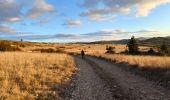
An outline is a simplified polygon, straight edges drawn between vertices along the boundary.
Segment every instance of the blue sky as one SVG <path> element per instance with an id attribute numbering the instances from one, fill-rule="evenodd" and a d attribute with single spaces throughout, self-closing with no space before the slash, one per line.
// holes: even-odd
<path id="1" fill-rule="evenodd" d="M 170 0 L 117 0 L 4 0 L 0 2 L 0 39 L 20 40 L 22 38 L 27 41 L 60 42 L 76 42 L 87 41 L 110 40 L 114 40 L 125 39 L 130 38 L 133 34 L 137 37 L 151 37 L 166 36 L 170 36 L 170 22 Z"/>

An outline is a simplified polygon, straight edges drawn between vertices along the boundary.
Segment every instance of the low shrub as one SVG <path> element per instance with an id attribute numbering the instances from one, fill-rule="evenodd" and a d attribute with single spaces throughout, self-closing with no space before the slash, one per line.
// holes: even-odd
<path id="1" fill-rule="evenodd" d="M 35 49 L 31 51 L 38 51 L 42 53 L 64 53 L 64 51 L 62 49 L 56 48 L 57 49 L 49 48 L 46 49 L 44 48 L 40 49 Z"/>
<path id="2" fill-rule="evenodd" d="M 21 51 L 21 49 L 17 46 L 11 46 L 11 43 L 8 41 L 0 41 L 0 51 Z"/>
<path id="3" fill-rule="evenodd" d="M 65 46 L 60 46 L 62 47 L 58 47 L 61 48 L 65 48 Z"/>
<path id="4" fill-rule="evenodd" d="M 55 53 L 55 50 L 51 48 L 47 48 L 49 49 L 41 49 L 41 53 Z"/>
<path id="5" fill-rule="evenodd" d="M 106 53 L 112 54 L 115 53 L 115 47 L 113 47 L 109 46 L 109 48 L 107 45 L 106 49 Z"/>

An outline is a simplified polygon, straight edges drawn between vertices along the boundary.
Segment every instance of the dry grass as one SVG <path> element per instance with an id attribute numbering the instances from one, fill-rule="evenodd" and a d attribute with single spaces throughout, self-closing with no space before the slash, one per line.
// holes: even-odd
<path id="1" fill-rule="evenodd" d="M 64 51 L 71 53 L 80 53 L 81 50 L 84 50 L 86 54 L 91 55 L 101 55 L 107 58 L 118 61 L 119 62 L 126 62 L 132 65 L 138 65 L 142 67 L 154 67 L 152 68 L 158 67 L 165 68 L 170 67 L 170 57 L 164 57 L 148 56 L 138 56 L 122 55 L 105 55 L 106 49 L 106 45 L 111 46 L 116 48 L 115 51 L 116 53 L 120 53 L 121 52 L 126 50 L 124 49 L 127 49 L 126 45 L 120 44 L 52 44 L 54 45 L 50 44 L 52 45 L 45 45 L 41 47 L 43 48 L 48 46 L 52 48 L 59 47 L 64 47 Z M 151 47 L 144 46 L 140 46 L 140 51 L 145 51 L 145 52 L 149 50 L 150 48 Z M 157 48 L 154 48 L 155 51 L 157 51 Z M 33 47 L 36 48 L 40 48 L 38 47 Z"/>
<path id="2" fill-rule="evenodd" d="M 57 98 L 59 99 L 58 92 L 55 90 L 51 90 L 54 89 L 54 86 L 60 86 L 58 85 L 63 84 L 68 81 L 69 81 L 69 79 L 72 75 L 75 70 L 75 67 L 73 58 L 65 54 L 52 54 L 30 53 L 10 52 L 6 52 L 4 53 L 0 53 L 0 99 L 21 100 L 25 99 L 30 100 L 38 98 L 46 98 L 50 99 L 50 97 Z"/>
<path id="3" fill-rule="evenodd" d="M 90 55 L 97 54 L 104 54 L 106 51 L 106 46 L 111 46 L 116 48 L 115 51 L 116 53 L 120 53 L 126 50 L 127 49 L 126 45 L 122 44 L 72 44 L 68 45 L 64 45 L 65 47 L 65 51 L 67 52 L 76 53 L 80 53 L 81 50 L 83 50 L 87 53 L 85 54 L 92 54 Z M 140 47 L 140 51 L 148 51 L 150 48 L 151 47 L 141 46 Z"/>
<path id="4" fill-rule="evenodd" d="M 120 45 L 116 44 L 74 44 L 70 45 L 68 48 L 68 46 L 64 46 L 66 47 L 65 51 L 67 52 L 76 53 L 80 53 L 81 50 L 84 50 L 86 54 L 102 54 L 106 52 L 106 46 L 111 46 L 116 47 L 116 53 L 119 53 L 125 50 L 126 49 L 126 45 L 124 45 L 118 44 Z"/>
<path id="5" fill-rule="evenodd" d="M 126 55 L 122 55 L 114 54 L 116 55 L 108 54 L 99 54 L 94 56 L 99 56 L 106 59 L 118 62 L 123 62 L 127 63 L 131 65 L 138 65 L 138 66 L 143 68 L 143 67 L 147 68 L 145 67 L 150 68 L 170 68 L 170 57 L 163 57 L 159 56 L 161 57 L 155 56 L 138 56 Z"/>
<path id="6" fill-rule="evenodd" d="M 106 50 L 106 47 L 107 45 L 110 46 L 117 48 L 115 49 L 116 53 L 121 53 L 119 52 L 125 51 L 126 47 L 126 45 L 120 44 L 73 44 L 69 46 L 69 48 L 68 49 L 66 45 L 66 51 L 69 52 L 76 53 L 80 53 L 81 50 L 85 50 L 85 53 L 89 55 L 100 56 L 107 59 L 118 62 L 123 62 L 127 63 L 131 65 L 138 65 L 139 67 L 156 68 L 170 68 L 170 57 L 153 56 L 138 56 L 130 55 L 114 54 L 115 55 L 109 54 L 105 54 Z M 148 51 L 150 48 L 151 47 L 141 46 L 140 47 L 140 51 Z M 155 47 L 154 49 L 156 49 Z"/>
<path id="7" fill-rule="evenodd" d="M 36 44 L 33 46 L 27 46 L 23 48 L 22 47 L 22 51 L 29 52 L 31 52 L 37 49 L 47 49 L 49 48 L 54 49 L 59 48 L 66 52 L 73 53 L 80 53 L 81 50 L 83 50 L 87 53 L 85 54 L 102 54 L 106 52 L 106 46 L 111 46 L 116 48 L 115 51 L 117 53 L 119 53 L 125 51 L 127 47 L 126 46 L 125 44 L 50 44 L 38 43 L 40 44 Z M 148 51 L 150 48 L 151 47 L 141 46 L 140 45 L 140 50 L 143 51 Z"/>

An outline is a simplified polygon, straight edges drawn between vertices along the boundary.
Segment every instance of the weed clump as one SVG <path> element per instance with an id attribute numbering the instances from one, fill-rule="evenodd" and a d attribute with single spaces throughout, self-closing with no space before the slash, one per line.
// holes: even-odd
<path id="1" fill-rule="evenodd" d="M 112 54 L 115 53 L 115 47 L 110 46 L 106 46 L 106 53 Z"/>

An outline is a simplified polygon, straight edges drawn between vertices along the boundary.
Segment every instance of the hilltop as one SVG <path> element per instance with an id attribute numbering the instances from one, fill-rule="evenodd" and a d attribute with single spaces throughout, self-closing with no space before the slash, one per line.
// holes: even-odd
<path id="1" fill-rule="evenodd" d="M 170 36 L 166 37 L 160 37 L 146 38 L 137 38 L 138 41 L 140 45 L 145 45 L 150 46 L 153 45 L 151 46 L 155 45 L 153 46 L 159 46 L 163 44 L 164 43 L 169 46 L 170 46 Z M 124 39 L 120 40 L 116 40 L 106 41 L 102 41 L 90 42 L 90 44 L 113 44 L 111 43 L 120 44 L 127 44 L 129 40 L 130 39 Z"/>

